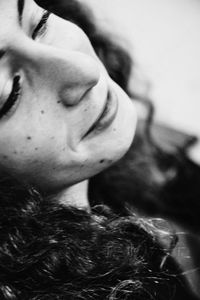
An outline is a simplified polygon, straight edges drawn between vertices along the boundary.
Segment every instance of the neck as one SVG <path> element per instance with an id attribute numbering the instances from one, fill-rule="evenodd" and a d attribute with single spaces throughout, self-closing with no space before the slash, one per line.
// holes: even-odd
<path id="1" fill-rule="evenodd" d="M 66 189 L 59 193 L 58 198 L 58 199 L 60 203 L 65 205 L 66 206 L 72 206 L 89 211 L 90 211 L 90 207 L 88 197 L 88 180 L 85 180 L 85 181 L 78 183 Z"/>

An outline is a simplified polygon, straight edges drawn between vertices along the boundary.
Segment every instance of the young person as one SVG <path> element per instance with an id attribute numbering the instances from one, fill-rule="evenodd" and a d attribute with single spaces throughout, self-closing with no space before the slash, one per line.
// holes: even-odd
<path id="1" fill-rule="evenodd" d="M 136 116 L 134 106 L 128 95 L 128 81 L 131 68 L 129 55 L 97 31 L 91 17 L 85 13 L 85 7 L 74 1 L 51 3 L 39 3 L 57 14 L 65 14 L 65 20 L 41 8 L 32 0 L 22 1 L 2 0 L 0 4 L 1 86 L 0 125 L 0 196 L 1 200 L 0 239 L 0 285 L 1 299 L 139 299 L 195 299 L 190 290 L 180 268 L 170 255 L 169 249 L 165 249 L 153 228 L 133 212 L 138 200 L 148 213 L 150 208 L 152 214 L 156 214 L 160 195 L 167 195 L 167 183 L 171 182 L 171 170 L 178 171 L 178 160 L 185 171 L 186 158 L 177 160 L 177 155 L 166 153 L 155 145 L 146 130 L 137 132 L 135 142 Z M 161 185 L 157 175 L 162 175 L 165 183 Z M 165 215 L 167 210 L 160 210 L 159 214 Z M 152 208 L 152 203 L 156 204 L 156 209 Z M 175 193 L 170 191 L 172 198 Z"/>

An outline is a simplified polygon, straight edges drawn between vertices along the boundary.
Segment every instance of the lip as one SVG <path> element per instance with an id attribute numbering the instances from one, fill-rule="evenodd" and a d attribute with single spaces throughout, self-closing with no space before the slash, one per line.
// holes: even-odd
<path id="1" fill-rule="evenodd" d="M 104 105 L 102 110 L 96 121 L 95 121 L 86 133 L 83 138 L 87 137 L 94 132 L 94 133 L 99 132 L 100 132 L 109 126 L 113 121 L 114 120 L 118 110 L 118 101 L 117 96 L 113 90 L 109 89 L 108 91 L 107 98 Z"/>

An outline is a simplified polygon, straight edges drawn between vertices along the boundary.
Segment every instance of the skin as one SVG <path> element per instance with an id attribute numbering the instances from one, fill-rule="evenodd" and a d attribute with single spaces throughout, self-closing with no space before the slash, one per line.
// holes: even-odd
<path id="1" fill-rule="evenodd" d="M 6 49 L 6 54 L 0 59 L 0 109 L 12 90 L 13 79 L 16 74 L 20 75 L 21 90 L 19 98 L 11 111 L 0 119 L 0 170 L 11 172 L 22 180 L 27 182 L 46 194 L 58 194 L 61 200 L 68 203 L 68 199 L 82 199 L 78 205 L 87 201 L 87 179 L 101 171 L 123 156 L 132 142 L 136 125 L 136 116 L 133 104 L 121 88 L 111 80 L 95 53 L 88 38 L 79 27 L 52 14 L 49 16 L 47 31 L 39 37 L 32 39 L 32 34 L 43 14 L 43 10 L 32 0 L 26 0 L 22 21 L 22 28 L 18 25 L 16 1 L 10 0 L 0 0 L 0 47 Z M 101 112 L 106 100 L 108 91 L 112 92 L 116 96 L 118 109 L 114 119 L 110 125 L 100 130 L 94 130 L 89 136 L 83 137 L 97 119 Z"/>

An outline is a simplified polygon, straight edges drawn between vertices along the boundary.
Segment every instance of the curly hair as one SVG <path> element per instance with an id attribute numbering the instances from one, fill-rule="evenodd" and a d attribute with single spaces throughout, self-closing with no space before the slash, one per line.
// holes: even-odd
<path id="1" fill-rule="evenodd" d="M 141 101 L 147 105 L 149 112 L 146 122 L 138 129 L 134 143 L 126 155 L 112 167 L 91 179 L 89 189 L 89 198 L 92 209 L 91 213 L 72 207 L 64 207 L 54 199 L 47 199 L 41 195 L 33 188 L 27 186 L 6 174 L 0 174 L 0 195 L 0 299 L 5 300 L 15 299 L 20 300 L 80 300 L 109 300 L 132 299 L 139 300 L 196 299 L 191 293 L 180 268 L 170 254 L 169 250 L 162 245 L 156 232 L 142 219 L 133 213 L 137 207 L 147 214 L 168 217 L 185 224 L 185 216 L 188 212 L 186 204 L 181 216 L 177 209 L 190 196 L 193 200 L 199 195 L 198 182 L 200 175 L 200 169 L 187 158 L 186 150 L 184 146 L 169 153 L 157 145 L 151 135 L 151 129 L 153 110 L 151 103 L 144 97 L 130 92 L 128 86 L 131 70 L 134 65 L 128 52 L 112 41 L 112 39 L 99 31 L 86 7 L 74 0 L 50 0 L 38 0 L 39 4 L 51 10 L 58 15 L 79 25 L 86 33 L 90 39 L 96 52 L 106 67 L 111 77 L 133 98 Z M 197 228 L 197 219 L 193 218 L 192 214 L 188 219 L 188 227 Z M 189 193 L 191 186 L 193 190 Z"/>
<path id="2" fill-rule="evenodd" d="M 43 199 L 35 190 L 30 189 L 13 179 L 4 177 L 0 194 L 1 201 L 0 210 L 0 299 L 47 300 L 89 300 L 108 300 L 131 299 L 140 300 L 195 299 L 189 292 L 188 285 L 181 274 L 181 270 L 172 258 L 167 253 L 160 244 L 155 234 L 149 232 L 145 223 L 133 214 L 124 217 L 116 214 L 107 206 L 99 205 L 92 208 L 92 213 L 72 207 L 66 207 L 57 203 L 56 199 Z"/>

